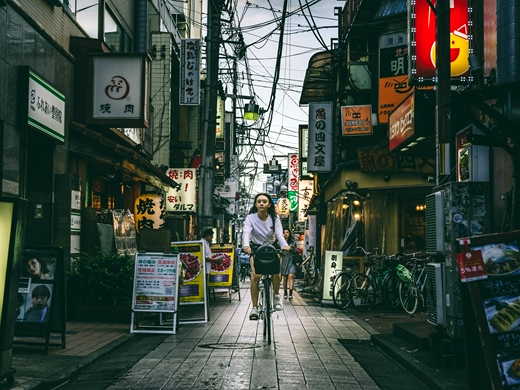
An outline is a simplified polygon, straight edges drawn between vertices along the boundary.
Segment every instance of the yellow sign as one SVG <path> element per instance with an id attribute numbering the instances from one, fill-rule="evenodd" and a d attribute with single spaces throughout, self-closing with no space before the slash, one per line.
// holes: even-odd
<path id="1" fill-rule="evenodd" d="M 341 111 L 343 134 L 344 136 L 359 135 L 372 135 L 372 128 L 371 117 L 372 109 L 371 105 L 357 105 L 355 106 L 345 106 L 341 107 Z"/>
<path id="2" fill-rule="evenodd" d="M 209 287 L 232 287 L 232 279 L 234 268 L 234 261 L 235 251 L 233 245 L 227 245 L 223 246 L 218 244 L 211 247 L 212 253 L 212 257 L 225 257 L 219 262 L 212 262 L 211 267 L 208 284 Z"/>
<path id="3" fill-rule="evenodd" d="M 205 293 L 204 288 L 205 283 L 204 282 L 205 275 L 203 253 L 203 245 L 201 241 L 194 241 L 192 242 L 181 242 L 183 243 L 172 242 L 172 248 L 175 247 L 179 249 L 179 258 L 184 265 L 186 271 L 184 277 L 184 282 L 179 293 L 179 303 L 200 303 L 204 302 L 204 297 Z"/>
<path id="4" fill-rule="evenodd" d="M 134 204 L 135 212 L 135 217 L 136 231 L 138 232 L 142 229 L 158 229 L 164 226 L 165 212 L 165 202 L 161 195 L 153 194 L 145 194 L 137 197 Z"/>

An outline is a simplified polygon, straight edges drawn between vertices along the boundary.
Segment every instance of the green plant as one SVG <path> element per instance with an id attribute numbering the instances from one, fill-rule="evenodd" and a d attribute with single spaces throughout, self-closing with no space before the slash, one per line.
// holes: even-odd
<path id="1" fill-rule="evenodd" d="M 76 304 L 80 305 L 117 306 L 130 305 L 132 298 L 134 271 L 134 257 L 130 255 L 113 252 L 108 253 L 98 250 L 95 255 L 84 252 L 75 257 L 76 275 L 71 276 L 72 288 Z"/>

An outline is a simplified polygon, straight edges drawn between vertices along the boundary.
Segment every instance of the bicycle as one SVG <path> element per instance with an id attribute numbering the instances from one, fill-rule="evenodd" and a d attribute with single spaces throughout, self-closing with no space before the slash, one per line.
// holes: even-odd
<path id="1" fill-rule="evenodd" d="M 239 256 L 239 260 L 240 272 L 239 271 L 240 278 L 240 282 L 245 282 L 245 281 L 248 276 L 250 280 L 251 278 L 251 274 L 250 259 L 249 255 L 245 256 L 242 255 L 246 253 L 244 252 Z"/>
<path id="2" fill-rule="evenodd" d="M 315 249 L 312 245 L 309 248 L 309 253 L 305 259 L 301 262 L 302 268 L 303 274 L 304 274 L 303 278 L 306 282 L 306 287 L 311 286 L 315 277 L 315 273 L 316 269 L 315 264 Z"/>
<path id="3" fill-rule="evenodd" d="M 417 254 L 413 254 L 414 258 L 409 262 L 410 272 L 409 280 L 401 280 L 399 287 L 399 296 L 401 305 L 406 312 L 410 314 L 414 314 L 418 308 L 419 298 L 423 307 L 425 303 L 426 293 L 425 287 L 427 282 L 426 262 L 430 259 L 423 259 L 414 257 Z"/>
<path id="4" fill-rule="evenodd" d="M 252 256 L 254 262 L 255 272 L 262 275 L 259 284 L 259 300 L 258 304 L 259 314 L 259 318 L 262 319 L 264 324 L 263 333 L 264 339 L 267 335 L 268 344 L 271 344 L 272 338 L 272 314 L 275 310 L 273 303 L 274 303 L 273 274 L 280 273 L 280 254 L 284 251 L 276 249 L 273 245 L 265 244 L 258 247 Z"/>
<path id="5" fill-rule="evenodd" d="M 332 292 L 332 296 L 334 304 L 338 310 L 343 310 L 347 308 L 350 304 L 350 300 L 349 291 L 350 283 L 354 275 L 358 274 L 358 267 L 352 263 L 349 262 L 344 265 L 343 269 L 335 277 L 333 283 Z"/>

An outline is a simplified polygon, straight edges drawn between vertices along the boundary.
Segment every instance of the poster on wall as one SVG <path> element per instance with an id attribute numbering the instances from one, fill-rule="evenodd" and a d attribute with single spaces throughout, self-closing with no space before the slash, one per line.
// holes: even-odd
<path id="1" fill-rule="evenodd" d="M 473 253 L 479 253 L 479 259 L 483 262 L 487 278 L 483 280 L 471 281 L 463 284 L 468 286 L 469 295 L 473 308 L 473 313 L 465 313 L 465 324 L 468 323 L 467 338 L 472 341 L 471 336 L 480 338 L 477 344 L 470 343 L 466 348 L 474 348 L 466 352 L 471 357 L 468 363 L 470 379 L 479 376 L 477 359 L 484 359 L 489 371 L 489 381 L 496 386 L 499 382 L 503 390 L 512 390 L 520 388 L 520 237 L 520 231 L 483 235 L 460 240 L 462 254 Z M 481 347 L 480 351 L 473 350 Z"/>

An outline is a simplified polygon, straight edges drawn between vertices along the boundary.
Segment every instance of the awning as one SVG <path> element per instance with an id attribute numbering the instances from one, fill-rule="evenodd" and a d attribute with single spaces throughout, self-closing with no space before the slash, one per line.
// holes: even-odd
<path id="1" fill-rule="evenodd" d="M 407 15 L 407 6 L 408 0 L 382 0 L 381 4 L 375 14 L 374 19 L 379 19 L 395 17 Z"/>
<path id="2" fill-rule="evenodd" d="M 299 104 L 304 105 L 314 102 L 330 101 L 334 99 L 336 75 L 334 73 L 334 61 L 337 51 L 323 51 L 315 54 L 310 58 L 305 77 Z"/>
<path id="3" fill-rule="evenodd" d="M 71 136 L 70 147 L 70 151 L 90 155 L 117 164 L 120 169 L 131 174 L 139 180 L 161 189 L 167 192 L 170 187 L 176 187 L 177 183 L 171 179 L 162 171 L 139 153 L 131 148 L 120 143 L 101 133 L 76 122 L 71 122 L 70 129 L 81 135 L 87 139 L 90 143 L 75 142 Z"/>

